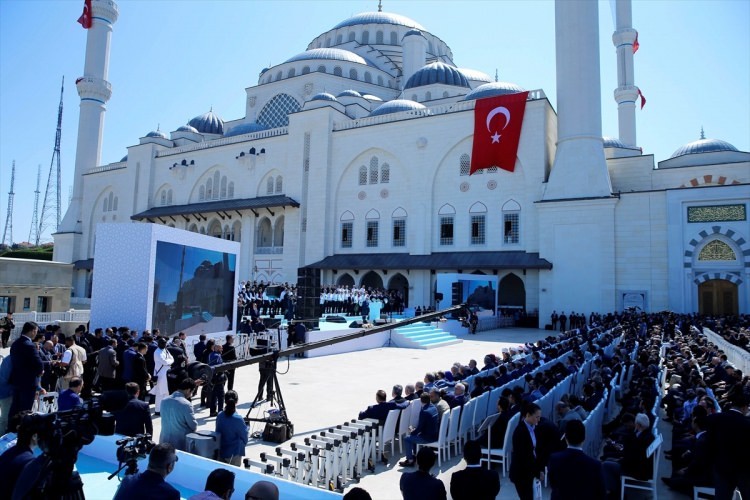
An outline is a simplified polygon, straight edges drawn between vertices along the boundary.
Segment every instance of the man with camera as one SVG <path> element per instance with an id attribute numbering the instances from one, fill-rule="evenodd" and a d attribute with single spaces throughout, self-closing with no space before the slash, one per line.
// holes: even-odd
<path id="1" fill-rule="evenodd" d="M 160 443 L 151 450 L 147 470 L 133 475 L 125 476 L 113 500 L 126 500 L 134 498 L 141 500 L 180 500 L 180 494 L 178 490 L 164 480 L 173 471 L 178 459 L 174 446 L 168 443 Z"/>
<path id="2" fill-rule="evenodd" d="M 13 312 L 7 312 L 6 316 L 0 318 L 0 334 L 2 342 L 2 348 L 7 348 L 9 343 L 10 334 L 15 327 L 15 323 L 13 321 Z"/>

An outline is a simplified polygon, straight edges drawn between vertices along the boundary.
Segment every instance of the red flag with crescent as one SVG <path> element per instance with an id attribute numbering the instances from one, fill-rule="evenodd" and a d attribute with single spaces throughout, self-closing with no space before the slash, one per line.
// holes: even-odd
<path id="1" fill-rule="evenodd" d="M 517 152 L 528 92 L 529 91 L 504 95 L 477 100 L 474 112 L 474 134 L 470 170 L 470 175 L 479 170 L 495 166 L 511 172 L 514 171 Z"/>
<path id="2" fill-rule="evenodd" d="M 638 92 L 638 94 L 641 100 L 641 105 L 640 107 L 642 110 L 646 103 L 646 99 L 639 87 Z"/>
<path id="3" fill-rule="evenodd" d="M 636 36 L 634 42 L 632 46 L 632 53 L 635 54 L 638 50 L 640 46 L 638 39 L 638 34 L 636 31 Z"/>
<path id="4" fill-rule="evenodd" d="M 91 0 L 85 0 L 83 12 L 77 21 L 77 22 L 81 24 L 84 29 L 90 29 L 92 26 L 92 7 Z"/>

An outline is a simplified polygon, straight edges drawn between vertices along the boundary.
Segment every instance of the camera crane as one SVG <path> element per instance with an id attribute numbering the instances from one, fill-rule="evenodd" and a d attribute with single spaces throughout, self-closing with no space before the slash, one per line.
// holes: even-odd
<path id="1" fill-rule="evenodd" d="M 257 422 L 274 423 L 284 425 L 289 431 L 287 435 L 289 439 L 293 433 L 293 424 L 289 419 L 282 395 L 277 373 L 277 365 L 279 357 L 289 357 L 319 348 L 325 347 L 387 331 L 411 324 L 437 319 L 451 313 L 466 309 L 466 304 L 460 304 L 438 311 L 403 320 L 369 328 L 363 328 L 356 331 L 328 339 L 301 344 L 291 347 L 265 353 L 241 360 L 228 362 L 212 367 L 214 373 L 222 372 L 235 369 L 254 364 L 261 364 L 261 378 L 259 386 L 259 391 L 244 420 Z M 259 403 L 261 391 L 265 385 L 270 389 L 268 396 L 272 405 L 276 402 L 278 409 L 278 414 L 273 417 L 257 418 L 249 418 L 250 413 Z"/>

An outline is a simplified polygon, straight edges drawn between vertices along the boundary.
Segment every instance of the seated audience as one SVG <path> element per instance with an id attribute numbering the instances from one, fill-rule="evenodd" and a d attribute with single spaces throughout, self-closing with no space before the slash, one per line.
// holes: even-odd
<path id="1" fill-rule="evenodd" d="M 481 445 L 479 441 L 468 441 L 464 448 L 464 459 L 467 465 L 465 469 L 454 472 L 451 478 L 450 485 L 452 500 L 494 500 L 499 493 L 500 489 L 500 482 L 498 472 L 491 469 L 485 469 L 481 467 Z"/>
<path id="2" fill-rule="evenodd" d="M 400 489 L 404 500 L 412 500 L 433 499 L 437 500 L 446 499 L 447 495 L 443 482 L 430 474 L 430 469 L 434 466 L 436 459 L 436 455 L 432 448 L 426 447 L 422 447 L 416 455 L 416 459 L 418 467 L 417 471 L 403 474 L 400 479 Z"/>
<path id="3" fill-rule="evenodd" d="M 189 500 L 218 500 L 216 499 L 226 500 L 230 499 L 234 491 L 235 474 L 227 469 L 220 468 L 212 471 L 207 477 L 204 491 L 190 497 Z"/>
<path id="4" fill-rule="evenodd" d="M 129 500 L 133 499 L 144 500 L 177 500 L 181 498 L 178 490 L 165 481 L 166 477 L 173 471 L 178 459 L 174 446 L 169 443 L 160 443 L 153 448 L 149 455 L 148 468 L 144 471 L 124 477 L 113 500 Z"/>
<path id="5" fill-rule="evenodd" d="M 430 395 L 424 392 L 420 398 L 421 409 L 419 416 L 418 424 L 416 428 L 410 428 L 410 434 L 405 437 L 404 441 L 406 445 L 406 459 L 398 464 L 404 467 L 409 467 L 413 466 L 415 462 L 414 458 L 417 444 L 433 442 L 437 440 L 439 427 L 438 424 L 438 413 L 437 409 L 430 401 Z"/>

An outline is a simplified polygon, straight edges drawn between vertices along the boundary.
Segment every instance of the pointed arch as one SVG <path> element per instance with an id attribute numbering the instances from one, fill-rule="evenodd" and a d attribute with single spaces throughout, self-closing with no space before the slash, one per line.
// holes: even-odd
<path id="1" fill-rule="evenodd" d="M 375 220 L 380 219 L 380 215 L 379 213 L 376 209 L 372 209 L 367 212 L 365 219 L 370 220 Z"/>
<path id="2" fill-rule="evenodd" d="M 405 209 L 401 207 L 397 207 L 392 213 L 392 217 L 397 218 L 407 217 L 407 213 Z"/>
<path id="3" fill-rule="evenodd" d="M 377 272 L 373 271 L 368 271 L 362 278 L 360 285 L 367 288 L 376 289 L 383 289 L 383 281 L 381 276 Z"/>
<path id="4" fill-rule="evenodd" d="M 498 286 L 498 303 L 499 307 L 508 306 L 520 306 L 525 308 L 526 304 L 526 295 L 524 282 L 519 276 L 514 273 L 510 273 L 503 277 Z"/>
<path id="5" fill-rule="evenodd" d="M 439 215 L 454 215 L 456 212 L 455 208 L 450 204 L 445 203 L 439 210 Z"/>
<path id="6" fill-rule="evenodd" d="M 337 280 L 337 282 L 336 282 L 338 286 L 346 286 L 353 287 L 355 284 L 354 278 L 348 273 L 343 273 Z"/>
<path id="7" fill-rule="evenodd" d="M 351 221 L 355 219 L 353 213 L 347 210 L 342 213 L 342 214 L 340 218 L 340 221 Z"/>
<path id="8" fill-rule="evenodd" d="M 268 217 L 263 217 L 258 223 L 257 232 L 256 247 L 271 247 L 273 242 L 273 232 L 271 222 Z"/>
<path id="9" fill-rule="evenodd" d="M 283 247 L 284 241 L 284 215 L 280 215 L 276 220 L 274 224 L 273 237 L 273 247 Z"/>
<path id="10" fill-rule="evenodd" d="M 519 203 L 513 199 L 510 199 L 503 204 L 502 209 L 504 211 L 520 211 L 521 207 Z"/>
<path id="11" fill-rule="evenodd" d="M 487 211 L 487 207 L 481 202 L 476 202 L 470 207 L 469 212 L 472 213 L 486 213 Z"/>

